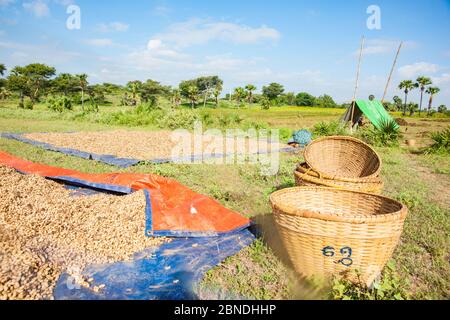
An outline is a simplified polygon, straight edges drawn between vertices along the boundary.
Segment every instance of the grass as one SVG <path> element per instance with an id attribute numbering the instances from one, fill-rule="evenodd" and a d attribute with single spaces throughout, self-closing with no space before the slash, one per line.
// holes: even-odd
<path id="1" fill-rule="evenodd" d="M 255 243 L 208 272 L 201 285 L 202 291 L 213 292 L 219 290 L 229 293 L 226 297 L 235 298 L 277 299 L 300 298 L 320 298 L 327 297 L 326 293 L 309 283 L 299 280 L 291 268 L 275 231 L 268 199 L 273 191 L 294 185 L 293 168 L 302 158 L 298 155 L 283 154 L 280 158 L 280 171 L 276 176 L 268 177 L 261 175 L 259 166 L 249 165 L 206 165 L 144 164 L 124 169 L 44 150 L 12 140 L 0 139 L 0 150 L 36 162 L 93 173 L 110 172 L 122 172 L 155 173 L 163 176 L 175 178 L 195 191 L 214 197 L 223 205 L 253 219 L 262 234 Z M 394 267 L 385 272 L 385 286 L 400 282 L 399 287 L 407 287 L 409 298 L 424 299 L 448 299 L 450 271 L 448 261 L 450 227 L 448 219 L 449 211 L 447 203 L 450 168 L 450 158 L 448 154 L 426 155 L 399 148 L 376 148 L 383 159 L 383 176 L 386 181 L 385 195 L 398 199 L 406 203 L 410 209 L 401 242 L 397 249 L 391 262 Z M 61 117 L 38 105 L 35 111 L 18 110 L 2 105 L 0 109 L 0 132 L 27 132 L 126 129 L 153 130 L 153 126 L 130 128 L 123 126 L 112 126 L 94 122 L 89 119 L 73 121 Z M 284 128 L 300 128 L 300 119 L 312 123 L 334 119 L 343 109 L 292 108 L 283 107 L 262 111 L 255 107 L 237 111 L 233 109 L 207 109 L 213 118 L 238 112 L 241 117 L 248 120 L 263 121 Z M 111 106 L 102 108 L 102 113 L 118 112 L 122 108 Z M 346 297 L 365 299 L 372 297 L 364 294 L 357 296 L 346 295 Z M 396 295 L 395 290 L 389 297 Z"/>

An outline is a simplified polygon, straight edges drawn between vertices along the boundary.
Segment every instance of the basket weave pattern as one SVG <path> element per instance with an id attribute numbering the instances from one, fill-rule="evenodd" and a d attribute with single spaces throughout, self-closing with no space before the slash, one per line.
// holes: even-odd
<path id="1" fill-rule="evenodd" d="M 315 140 L 307 146 L 304 153 L 304 157 L 306 162 L 312 171 L 316 172 L 320 178 L 330 179 L 351 182 L 357 182 L 373 180 L 378 178 L 381 168 L 381 160 L 377 153 L 368 145 L 362 141 L 352 137 L 339 136 L 327 137 Z"/>
<path id="2" fill-rule="evenodd" d="M 384 184 L 380 178 L 375 178 L 369 181 L 355 182 L 348 182 L 344 181 L 321 178 L 314 172 L 309 169 L 306 163 L 301 163 L 294 172 L 295 180 L 297 186 L 316 186 L 329 187 L 339 189 L 345 189 L 379 194 L 383 191 Z"/>
<path id="3" fill-rule="evenodd" d="M 397 201 L 373 194 L 317 187 L 297 187 L 278 191 L 271 195 L 270 200 L 273 208 L 274 216 L 282 241 L 297 272 L 306 276 L 314 275 L 323 277 L 352 270 L 358 270 L 361 274 L 361 280 L 369 284 L 377 277 L 391 256 L 400 238 L 407 213 L 407 208 Z"/>

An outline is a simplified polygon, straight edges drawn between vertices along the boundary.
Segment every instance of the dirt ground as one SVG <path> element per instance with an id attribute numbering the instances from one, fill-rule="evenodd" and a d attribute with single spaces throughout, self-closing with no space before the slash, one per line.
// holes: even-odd
<path id="1" fill-rule="evenodd" d="M 99 264 L 127 260 L 136 252 L 161 244 L 167 240 L 160 238 L 149 238 L 145 236 L 145 196 L 143 192 L 138 192 L 125 196 L 118 196 L 101 194 L 88 196 L 73 196 L 61 185 L 38 176 L 21 174 L 10 168 L 0 166 L 0 239 L 0 300 L 9 299 L 51 299 L 54 286 L 61 272 L 69 272 L 80 285 L 90 288 L 89 281 L 81 277 L 81 271 L 89 264 Z M 94 292 L 103 288 L 93 287 Z"/>
<path id="2" fill-rule="evenodd" d="M 96 154 L 114 155 L 118 157 L 144 160 L 161 159 L 171 158 L 173 150 L 178 150 L 175 156 L 180 156 L 184 150 L 188 150 L 187 156 L 202 154 L 223 154 L 232 152 L 237 149 L 241 153 L 255 153 L 259 151 L 275 150 L 286 147 L 284 144 L 261 142 L 255 139 L 243 138 L 224 138 L 211 135 L 195 135 L 190 133 L 178 134 L 175 137 L 171 131 L 154 131 L 150 132 L 118 130 L 117 131 L 95 132 L 55 133 L 35 133 L 25 134 L 24 137 L 34 140 L 51 144 L 55 146 L 74 149 Z M 175 147 L 180 146 L 179 142 L 183 142 L 184 149 Z"/>
<path id="3" fill-rule="evenodd" d="M 428 146 L 431 142 L 430 133 L 441 131 L 450 126 L 450 119 L 414 119 L 406 118 L 405 120 L 407 124 L 401 126 L 401 131 L 404 137 L 402 145 L 406 145 L 406 140 L 415 140 L 416 144 L 415 147 L 423 147 Z"/>

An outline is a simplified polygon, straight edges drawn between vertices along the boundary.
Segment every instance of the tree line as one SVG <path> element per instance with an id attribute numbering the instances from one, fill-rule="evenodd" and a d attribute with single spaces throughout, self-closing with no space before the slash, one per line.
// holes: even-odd
<path id="1" fill-rule="evenodd" d="M 157 104 L 157 97 L 163 96 L 170 100 L 173 105 L 178 106 L 186 101 L 193 109 L 201 103 L 204 107 L 212 102 L 217 108 L 221 100 L 236 104 L 238 107 L 244 104 L 258 104 L 264 109 L 282 105 L 332 108 L 333 107 L 346 107 L 347 104 L 338 105 L 331 96 L 326 94 L 316 97 L 306 92 L 299 93 L 287 92 L 282 84 L 274 83 L 262 87 L 260 95 L 255 92 L 259 89 L 254 85 L 250 84 L 235 88 L 232 92 L 225 94 L 224 98 L 220 98 L 223 91 L 223 80 L 216 76 L 204 76 L 189 80 L 181 81 L 177 87 L 165 86 L 154 80 L 141 81 L 137 80 L 131 81 L 124 86 L 109 83 L 97 84 L 90 84 L 86 74 L 56 73 L 56 68 L 44 64 L 36 63 L 23 66 L 17 66 L 11 69 L 7 77 L 3 78 L 7 69 L 4 64 L 0 64 L 0 99 L 5 99 L 14 94 L 19 98 L 19 107 L 31 109 L 46 96 L 52 109 L 60 111 L 72 108 L 72 104 L 81 105 L 83 111 L 98 111 L 98 104 L 106 104 L 106 94 L 114 94 L 120 96 L 120 105 L 133 106 L 144 105 L 150 109 Z M 399 89 L 404 90 L 405 96 L 404 102 L 396 95 L 392 102 L 385 103 L 385 108 L 391 111 L 402 110 L 404 115 L 408 109 L 413 116 L 415 111 L 421 112 L 424 94 L 429 94 L 428 113 L 432 110 L 433 97 L 439 92 L 439 88 L 431 86 L 432 82 L 430 78 L 422 76 L 415 81 L 405 80 L 400 83 Z M 415 87 L 420 89 L 420 104 L 408 102 L 408 95 Z M 447 109 L 442 105 L 437 109 L 442 112 Z"/>
<path id="2" fill-rule="evenodd" d="M 417 110 L 420 116 L 422 111 L 423 101 L 424 94 L 428 94 L 429 98 L 427 111 L 428 115 L 432 113 L 433 99 L 440 91 L 440 88 L 433 86 L 432 80 L 428 77 L 423 76 L 419 76 L 416 81 L 410 80 L 404 80 L 400 82 L 398 88 L 404 92 L 403 115 L 404 117 L 409 110 L 411 116 L 413 116 Z M 415 103 L 408 103 L 408 94 L 413 90 L 418 88 L 420 91 L 420 100 L 419 104 Z M 394 99 L 394 104 L 398 106 L 402 104 L 401 100 L 397 95 Z M 438 106 L 438 112 L 445 112 L 447 108 L 443 105 Z"/>

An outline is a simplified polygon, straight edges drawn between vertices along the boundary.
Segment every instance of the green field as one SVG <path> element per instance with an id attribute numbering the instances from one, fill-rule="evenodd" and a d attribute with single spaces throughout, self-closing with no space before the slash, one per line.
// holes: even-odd
<path id="1" fill-rule="evenodd" d="M 230 298 L 240 297 L 261 299 L 330 298 L 329 290 L 300 279 L 291 269 L 275 232 L 268 200 L 269 195 L 277 189 L 294 186 L 293 170 L 296 164 L 302 160 L 301 155 L 282 154 L 280 172 L 272 178 L 260 175 L 258 166 L 248 165 L 206 165 L 144 164 L 122 170 L 108 165 L 47 151 L 12 140 L 0 139 L 0 150 L 36 162 L 88 172 L 128 172 L 151 173 L 174 178 L 196 191 L 211 196 L 225 206 L 252 218 L 261 228 L 263 236 L 252 245 L 235 256 L 228 259 L 208 273 L 202 283 L 200 291 L 207 297 L 218 290 L 225 290 Z M 410 209 L 401 241 L 384 276 L 384 288 L 378 290 L 387 294 L 361 293 L 343 284 L 349 298 L 375 298 L 448 299 L 450 290 L 450 269 L 449 264 L 450 234 L 448 189 L 450 185 L 450 158 L 449 154 L 427 155 L 416 149 L 408 149 L 402 144 L 398 147 L 377 149 L 384 162 L 383 177 L 387 185 L 384 194 L 404 202 Z M 99 114 L 82 114 L 78 105 L 75 110 L 61 113 L 51 111 L 43 104 L 36 105 L 34 110 L 17 109 L 15 101 L 1 101 L 0 106 L 0 132 L 30 132 L 91 131 L 116 129 L 145 130 L 156 130 L 162 127 L 150 121 L 141 125 L 104 121 L 113 114 L 133 112 L 133 107 L 101 106 Z M 244 108 L 199 108 L 196 112 L 213 126 L 218 121 L 223 128 L 236 126 L 245 127 L 255 125 L 286 130 L 285 137 L 293 129 L 310 128 L 318 122 L 337 120 L 345 110 L 341 109 L 326 109 L 306 107 L 276 107 L 264 111 L 257 105 Z M 421 138 L 420 142 L 425 145 L 430 142 L 426 132 L 441 130 L 449 125 L 448 118 L 406 118 L 412 124 L 404 133 L 406 137 Z M 335 288 L 333 298 L 342 298 L 337 294 L 340 283 Z M 235 120 L 225 121 L 226 115 L 231 115 Z M 188 107 L 182 109 L 189 113 Z"/>

